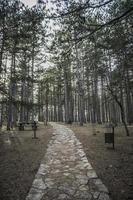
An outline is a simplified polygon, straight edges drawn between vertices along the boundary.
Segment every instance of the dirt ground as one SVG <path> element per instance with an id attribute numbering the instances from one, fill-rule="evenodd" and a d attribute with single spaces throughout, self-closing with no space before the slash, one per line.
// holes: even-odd
<path id="1" fill-rule="evenodd" d="M 89 161 L 92 165 L 96 171 L 98 175 L 102 180 L 104 184 L 108 187 L 110 194 L 111 198 L 114 200 L 133 200 L 133 127 L 130 127 L 130 137 L 125 136 L 124 128 L 122 127 L 117 127 L 115 130 L 115 150 L 112 149 L 110 145 L 104 143 L 104 136 L 105 128 L 104 128 L 100 125 L 95 126 L 94 131 L 95 133 L 96 131 L 96 136 L 93 135 L 93 129 L 91 125 L 85 125 L 81 127 L 77 125 L 70 125 L 67 127 L 70 127 L 75 133 L 77 137 L 81 142 L 83 146 L 85 152 Z"/>
<path id="2" fill-rule="evenodd" d="M 105 145 L 104 140 L 104 134 L 105 130 L 100 124 L 94 127 L 96 134 L 96 136 L 93 135 L 93 131 L 92 126 L 88 125 L 81 127 L 77 125 L 68 125 L 75 133 L 77 137 L 81 142 L 86 153 L 88 159 L 96 171 L 98 175 L 102 180 L 108 188 L 111 196 L 113 200 L 133 200 L 133 127 L 130 127 L 130 137 L 126 137 L 122 127 L 117 127 L 115 130 L 115 150 L 111 150 L 110 145 Z M 47 146 L 52 134 L 52 128 L 49 126 L 40 125 L 37 133 L 38 139 L 32 139 L 33 131 L 21 131 L 0 132 L 0 200 L 24 200 L 31 186 L 32 182 L 40 164 L 42 158 L 46 152 Z"/>
<path id="3" fill-rule="evenodd" d="M 49 139 L 51 138 L 52 132 L 52 128 L 49 126 L 39 125 L 39 129 L 37 131 L 37 135 L 38 139 L 33 139 L 33 131 L 27 130 L 29 129 L 28 127 L 26 131 L 12 131 L 8 132 L 6 131 L 0 132 L 0 200 L 24 200 L 32 184 L 32 182 L 40 164 L 41 160 L 45 153 Z"/>

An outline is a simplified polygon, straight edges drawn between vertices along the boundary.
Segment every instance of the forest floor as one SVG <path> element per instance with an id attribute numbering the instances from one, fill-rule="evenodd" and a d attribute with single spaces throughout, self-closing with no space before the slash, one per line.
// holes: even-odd
<path id="1" fill-rule="evenodd" d="M 133 198 L 133 126 L 129 127 L 130 133 L 130 137 L 127 137 L 125 133 L 124 129 L 122 126 L 118 126 L 115 130 L 115 150 L 112 149 L 111 146 L 104 143 L 104 130 L 103 126 L 99 125 L 95 126 L 95 128 L 96 136 L 93 135 L 93 130 L 91 125 L 84 125 L 83 127 L 76 125 L 68 125 L 68 127 L 72 129 L 82 144 L 87 157 L 89 162 L 90 162 L 97 173 L 99 177 L 107 187 L 113 200 L 132 200 Z"/>
<path id="2" fill-rule="evenodd" d="M 51 127 L 49 126 L 45 126 L 42 124 L 43 125 L 39 125 L 39 129 L 37 131 L 37 135 L 38 139 L 33 139 L 33 131 L 28 130 L 24 131 L 9 131 L 11 132 L 4 131 L 0 131 L 0 200 L 24 200 L 31 186 L 38 169 L 41 161 L 46 151 L 48 142 L 50 139 L 53 131 Z"/>
<path id="3" fill-rule="evenodd" d="M 127 137 L 122 126 L 115 129 L 115 151 L 111 148 L 104 144 L 104 130 L 100 124 L 95 127 L 96 135 L 95 137 L 92 133 L 92 126 L 88 125 L 85 125 L 82 127 L 75 124 L 67 126 L 75 132 L 75 134 L 82 144 L 88 160 L 92 165 L 99 177 L 109 190 L 111 196 L 113 200 L 133 200 L 133 125 L 130 129 L 130 137 Z M 0 200 L 24 200 L 31 186 L 38 169 L 41 161 L 46 151 L 48 142 L 51 138 L 53 130 L 51 126 L 45 126 L 41 124 L 37 132 L 38 139 L 32 139 L 33 135 L 33 131 L 9 131 L 11 132 L 4 131 L 0 132 Z"/>

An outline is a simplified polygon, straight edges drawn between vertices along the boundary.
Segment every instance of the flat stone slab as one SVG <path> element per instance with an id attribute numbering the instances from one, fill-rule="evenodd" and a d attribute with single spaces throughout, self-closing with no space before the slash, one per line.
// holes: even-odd
<path id="1" fill-rule="evenodd" d="M 83 149 L 82 145 L 76 137 L 73 131 L 63 125 L 60 125 L 56 123 L 51 122 L 50 124 L 53 126 L 54 130 L 53 136 L 48 146 L 47 151 L 42 161 L 34 180 L 31 188 L 25 200 L 85 200 L 110 200 L 108 190 L 106 187 L 98 177 L 91 165 L 88 161 Z"/>

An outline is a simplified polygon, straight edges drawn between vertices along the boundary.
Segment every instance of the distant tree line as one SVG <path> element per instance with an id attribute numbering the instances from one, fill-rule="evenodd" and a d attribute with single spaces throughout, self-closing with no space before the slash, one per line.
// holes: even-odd
<path id="1" fill-rule="evenodd" d="M 54 64 L 53 68 L 46 70 L 47 75 L 44 79 L 45 85 L 43 92 L 45 97 L 46 115 L 47 120 L 54 121 L 65 121 L 66 123 L 79 122 L 81 126 L 84 123 L 99 123 L 99 124 L 108 122 L 117 123 L 123 123 L 125 127 L 127 135 L 129 135 L 127 124 L 133 123 L 133 25 L 133 3 L 131 0 L 123 1 L 100 1 L 96 4 L 91 1 L 76 1 L 72 0 L 59 2 L 59 0 L 52 3 L 56 3 L 57 8 L 56 12 L 49 15 L 49 19 L 53 19 L 57 23 L 60 28 L 56 31 L 53 42 L 51 46 L 52 60 Z"/>
<path id="2" fill-rule="evenodd" d="M 36 92 L 38 85 L 38 81 L 37 77 L 39 68 L 37 68 L 35 63 L 38 57 L 42 43 L 44 46 L 44 41 L 45 29 L 42 24 L 42 22 L 44 19 L 44 11 L 42 12 L 38 7 L 29 8 L 25 6 L 18 0 L 1 0 L 0 3 L 0 125 L 2 126 L 3 122 L 7 124 L 7 129 L 9 130 L 15 126 L 18 120 L 21 121 L 28 121 L 31 119 L 33 120 L 35 112 L 37 102 L 36 97 Z"/>

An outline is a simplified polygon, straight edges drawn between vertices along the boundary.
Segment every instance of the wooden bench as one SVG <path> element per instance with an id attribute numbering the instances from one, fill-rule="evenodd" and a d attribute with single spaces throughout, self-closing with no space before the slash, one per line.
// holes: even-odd
<path id="1" fill-rule="evenodd" d="M 36 122 L 20 122 L 19 121 L 18 126 L 19 131 L 24 131 L 25 126 L 26 127 L 30 127 L 29 126 L 33 129 L 31 130 L 37 130 L 38 127 Z"/>

